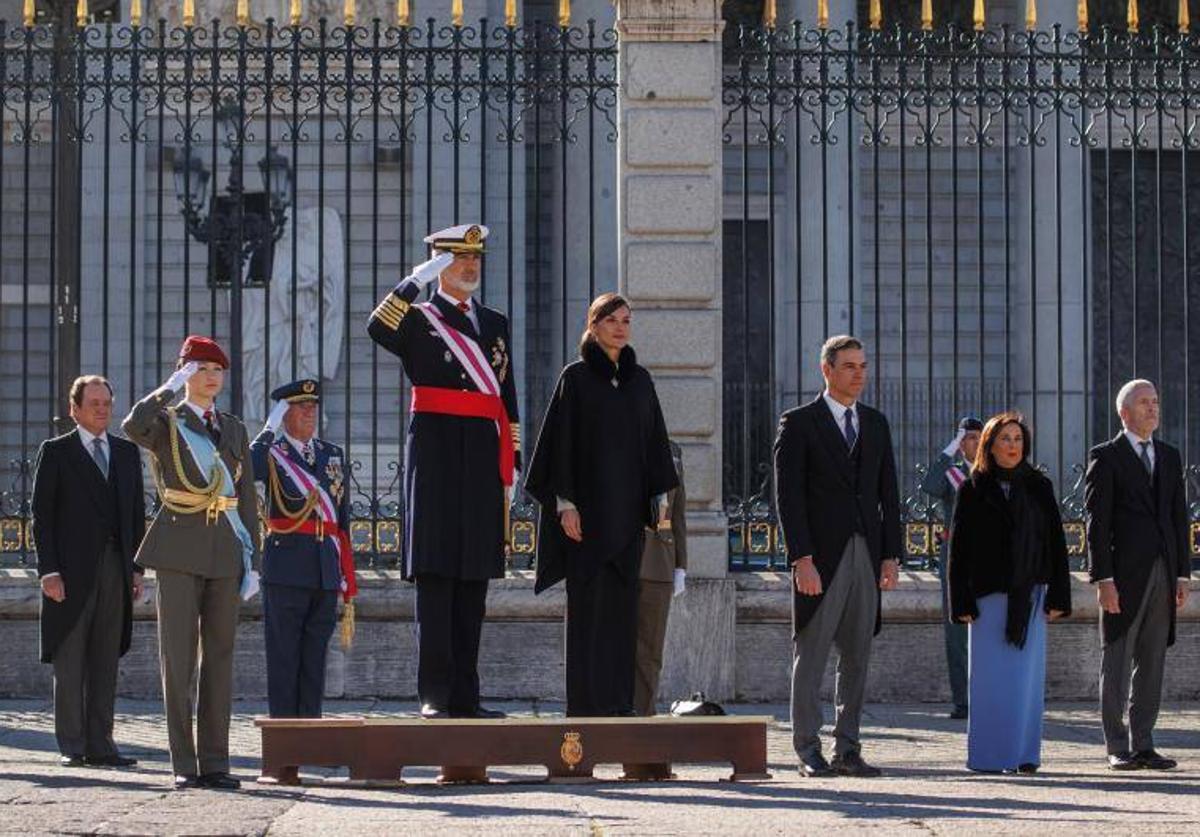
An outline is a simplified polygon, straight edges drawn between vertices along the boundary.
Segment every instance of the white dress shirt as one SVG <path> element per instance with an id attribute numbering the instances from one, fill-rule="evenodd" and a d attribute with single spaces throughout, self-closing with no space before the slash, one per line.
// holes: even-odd
<path id="1" fill-rule="evenodd" d="M 85 450 L 90 458 L 93 458 L 93 444 L 95 439 L 99 439 L 110 468 L 112 459 L 111 454 L 111 447 L 108 440 L 106 431 L 101 431 L 99 435 L 94 435 L 81 426 L 77 426 L 79 436 Z"/>
<path id="2" fill-rule="evenodd" d="M 290 444 L 298 456 L 303 460 L 303 451 L 305 443 L 292 436 L 283 430 L 282 434 Z M 315 455 L 315 436 L 310 438 L 309 444 Z"/>
<path id="3" fill-rule="evenodd" d="M 182 402 L 194 412 L 203 424 L 206 408 L 200 406 L 190 401 L 186 400 Z M 219 432 L 220 426 L 219 414 L 214 404 L 206 410 L 211 412 L 213 425 Z"/>
<path id="4" fill-rule="evenodd" d="M 467 317 L 477 332 L 479 331 L 479 324 L 476 305 L 473 298 L 469 297 L 462 301 L 468 306 L 468 310 L 464 312 Z M 455 307 L 459 307 L 460 301 L 439 288 L 437 294 L 443 299 Z"/>
<path id="5" fill-rule="evenodd" d="M 848 405 L 843 405 L 831 396 L 827 389 L 823 393 L 824 401 L 831 411 L 840 433 L 845 437 L 845 416 L 848 411 L 851 416 L 851 423 L 855 431 L 856 441 L 861 432 L 861 428 L 856 409 L 856 401 Z"/>
<path id="6" fill-rule="evenodd" d="M 1123 429 L 1123 435 L 1132 447 L 1135 454 L 1140 460 L 1142 453 L 1141 442 L 1147 442 L 1151 443 L 1146 449 L 1151 465 L 1152 472 L 1156 465 L 1156 458 L 1154 446 L 1151 438 L 1143 439 L 1129 429 Z"/>

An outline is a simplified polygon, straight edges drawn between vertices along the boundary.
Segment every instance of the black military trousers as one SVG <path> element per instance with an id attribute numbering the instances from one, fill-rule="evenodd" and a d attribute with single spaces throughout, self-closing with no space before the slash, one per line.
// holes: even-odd
<path id="1" fill-rule="evenodd" d="M 418 636 L 418 693 L 420 702 L 446 710 L 455 715 L 472 713 L 478 708 L 480 699 L 480 683 L 477 666 L 481 632 L 485 614 L 488 580 L 466 580 L 423 574 L 416 577 L 416 621 Z"/>
<path id="2" fill-rule="evenodd" d="M 605 562 L 597 571 L 587 577 L 567 577 L 566 671 L 567 715 L 572 716 L 612 716 L 633 714 L 637 633 L 638 581 L 636 577 L 627 578 L 613 562 Z"/>
<path id="3" fill-rule="evenodd" d="M 267 583 L 262 585 L 264 630 L 267 668 L 269 713 L 273 717 L 321 717 L 328 644 L 335 627 L 337 591 Z"/>

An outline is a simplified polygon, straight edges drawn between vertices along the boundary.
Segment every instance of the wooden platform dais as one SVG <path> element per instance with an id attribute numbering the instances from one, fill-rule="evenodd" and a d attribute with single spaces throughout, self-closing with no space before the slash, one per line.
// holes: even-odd
<path id="1" fill-rule="evenodd" d="M 375 717 L 302 719 L 256 718 L 262 737 L 262 782 L 298 784 L 300 767 L 347 767 L 351 781 L 400 781 L 405 767 L 440 767 L 442 782 L 486 782 L 488 766 L 543 765 L 550 780 L 589 779 L 598 764 L 622 764 L 626 780 L 652 781 L 674 778 L 673 763 L 729 763 L 733 768 L 730 781 L 767 779 L 766 735 L 771 716 L 726 716 L 708 717 L 592 718 L 514 718 L 499 720 L 431 720 Z"/>

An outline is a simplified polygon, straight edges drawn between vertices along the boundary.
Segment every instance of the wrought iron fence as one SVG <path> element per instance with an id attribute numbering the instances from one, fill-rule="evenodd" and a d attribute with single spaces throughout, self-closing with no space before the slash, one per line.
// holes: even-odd
<path id="1" fill-rule="evenodd" d="M 791 25 L 734 27 L 725 38 L 725 489 L 732 568 L 777 567 L 784 561 L 773 505 L 769 452 L 779 411 L 819 392 L 818 346 L 830 333 L 854 332 L 866 341 L 873 376 L 864 399 L 883 407 L 891 421 L 905 498 L 908 560 L 919 566 L 935 556 L 938 513 L 915 486 L 964 413 L 986 416 L 1010 407 L 1021 409 L 1034 427 L 1034 459 L 1057 481 L 1073 556 L 1084 556 L 1080 480 L 1087 449 L 1119 429 L 1112 398 L 1124 380 L 1143 376 L 1158 382 L 1163 408 L 1162 437 L 1180 446 L 1192 464 L 1199 449 L 1200 376 L 1194 373 L 1200 345 L 1200 237 L 1193 233 L 1200 199 L 1200 36 L 1166 27 L 1135 31 L 983 27 L 975 28 L 870 28 Z M 1200 556 L 1200 470 L 1187 466 L 1193 553 Z"/>
<path id="2" fill-rule="evenodd" d="M 33 459 L 38 443 L 63 423 L 66 387 L 79 371 L 104 373 L 114 382 L 117 416 L 166 377 L 184 333 L 211 332 L 231 349 L 232 368 L 222 400 L 255 431 L 267 412 L 269 391 L 283 381 L 306 375 L 323 379 L 322 436 L 347 448 L 353 504 L 352 542 L 363 563 L 391 564 L 400 547 L 402 440 L 409 396 L 396 359 L 376 349 L 364 332 L 368 312 L 411 265 L 426 258 L 420 239 L 427 231 L 467 221 L 491 225 L 480 297 L 510 314 L 515 372 L 529 440 L 591 296 L 615 287 L 615 34 L 595 25 L 512 17 L 501 26 L 490 21 L 391 25 L 386 22 L 241 25 L 0 25 L 0 342 L 4 400 L 0 406 L 0 460 L 8 465 L 0 501 L 0 544 L 5 561 L 28 562 L 34 548 L 28 526 Z M 532 507 L 518 502 L 513 518 L 514 562 L 523 566 L 533 555 Z"/>

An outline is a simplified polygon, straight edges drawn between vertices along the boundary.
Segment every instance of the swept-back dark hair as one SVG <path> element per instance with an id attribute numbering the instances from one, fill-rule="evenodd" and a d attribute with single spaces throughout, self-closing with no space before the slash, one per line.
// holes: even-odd
<path id="1" fill-rule="evenodd" d="M 981 475 L 990 474 L 998 467 L 992 455 L 992 449 L 1001 429 L 1010 424 L 1016 424 L 1022 432 L 1022 462 L 1028 459 L 1032 446 L 1032 434 L 1021 412 L 1009 410 L 991 417 L 984 426 L 972 471 Z"/>
<path id="2" fill-rule="evenodd" d="M 587 324 L 580 338 L 579 347 L 581 352 L 588 343 L 595 341 L 590 328 L 621 308 L 629 308 L 632 312 L 632 307 L 623 295 L 613 292 L 607 292 L 596 297 L 590 304 L 587 315 Z"/>

